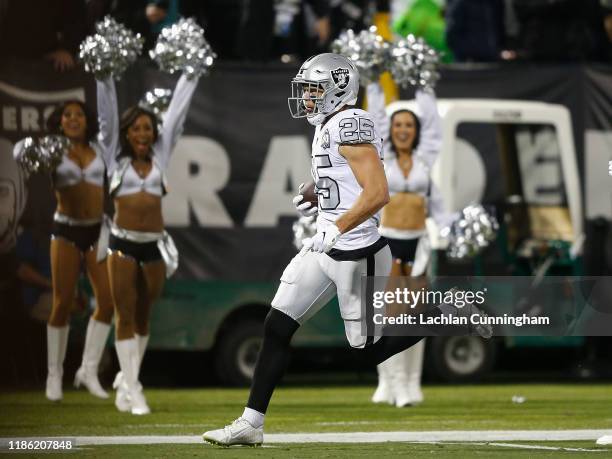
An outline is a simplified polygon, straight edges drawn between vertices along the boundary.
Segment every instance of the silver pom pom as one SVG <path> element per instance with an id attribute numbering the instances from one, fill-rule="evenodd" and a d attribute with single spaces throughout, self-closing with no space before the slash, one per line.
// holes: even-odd
<path id="1" fill-rule="evenodd" d="M 303 216 L 294 222 L 292 227 L 294 235 L 294 246 L 299 250 L 301 250 L 303 246 L 303 242 L 305 239 L 313 237 L 316 233 L 316 216 Z"/>
<path id="2" fill-rule="evenodd" d="M 447 255 L 450 259 L 461 260 L 474 257 L 486 247 L 495 239 L 499 226 L 496 217 L 492 214 L 486 211 L 482 205 L 472 204 L 463 209 L 459 218 L 452 223 L 450 227 L 444 228 L 439 235 L 448 241 Z"/>
<path id="3" fill-rule="evenodd" d="M 41 155 L 40 148 L 36 140 L 31 137 L 26 137 L 21 144 L 22 149 L 17 155 L 17 160 L 23 169 L 29 174 L 37 172 L 41 165 L 40 159 Z"/>
<path id="4" fill-rule="evenodd" d="M 155 88 L 152 90 L 147 92 L 143 98 L 139 103 L 140 107 L 152 112 L 159 117 L 168 109 L 172 97 L 172 93 L 171 89 Z"/>
<path id="5" fill-rule="evenodd" d="M 96 78 L 101 79 L 111 76 L 118 79 L 130 64 L 134 62 L 141 52 L 144 41 L 139 34 L 135 35 L 123 25 L 118 23 L 111 16 L 107 16 L 95 25 L 96 33 L 85 38 L 80 47 L 79 57 L 83 62 L 86 71 L 94 74 Z"/>
<path id="6" fill-rule="evenodd" d="M 374 25 L 367 30 L 362 30 L 359 34 L 355 34 L 353 30 L 349 29 L 341 33 L 339 37 L 332 43 L 331 48 L 332 52 L 343 55 L 351 60 L 355 65 L 359 71 L 361 83 L 365 85 L 371 82 L 376 81 L 385 70 L 389 57 L 389 45 L 377 32 L 377 28 Z"/>
<path id="7" fill-rule="evenodd" d="M 18 155 L 18 161 L 21 165 L 28 173 L 45 172 L 52 172 L 61 163 L 63 156 L 67 153 L 70 146 L 70 142 L 66 137 L 57 135 L 50 135 L 37 140 L 30 137 L 25 138 L 22 146 L 23 150 Z"/>
<path id="8" fill-rule="evenodd" d="M 395 81 L 402 86 L 411 85 L 424 88 L 433 88 L 440 76 L 437 70 L 439 62 L 439 55 L 433 48 L 429 47 L 421 37 L 418 38 L 411 34 L 404 39 L 398 40 L 390 50 L 391 60 L 389 69 Z"/>
<path id="9" fill-rule="evenodd" d="M 42 156 L 41 157 L 44 170 L 49 171 L 53 171 L 61 162 L 64 155 L 67 154 L 70 148 L 70 140 L 64 136 L 58 135 L 49 135 L 40 139 L 39 142 L 41 149 Z"/>
<path id="10" fill-rule="evenodd" d="M 156 62 L 161 70 L 171 73 L 181 71 L 186 74 L 188 78 L 194 78 L 207 73 L 217 57 L 204 37 L 204 30 L 191 18 L 183 19 L 169 27 L 162 29 L 155 46 L 149 53 L 151 58 Z"/>

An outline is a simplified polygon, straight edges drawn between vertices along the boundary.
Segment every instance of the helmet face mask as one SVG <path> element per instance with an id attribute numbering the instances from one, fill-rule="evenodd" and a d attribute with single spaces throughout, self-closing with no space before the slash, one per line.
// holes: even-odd
<path id="1" fill-rule="evenodd" d="M 289 108 L 293 118 L 300 118 L 313 116 L 321 112 L 322 105 L 324 98 L 325 90 L 324 86 L 320 83 L 309 81 L 295 79 L 291 81 L 292 95 L 289 99 Z M 312 107 L 309 109 L 308 102 L 312 102 Z"/>
<path id="2" fill-rule="evenodd" d="M 291 83 L 292 95 L 288 98 L 288 102 L 291 115 L 295 118 L 302 118 L 306 117 L 310 124 L 315 125 L 321 124 L 326 117 L 339 110 L 346 105 L 352 105 L 356 103 L 359 86 L 359 75 L 354 65 L 350 60 L 343 56 L 331 53 L 325 53 L 310 58 L 304 62 L 298 73 Z"/>

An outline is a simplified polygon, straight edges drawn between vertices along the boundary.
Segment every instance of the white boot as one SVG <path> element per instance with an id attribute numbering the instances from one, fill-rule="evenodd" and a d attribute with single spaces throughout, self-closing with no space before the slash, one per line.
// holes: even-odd
<path id="1" fill-rule="evenodd" d="M 387 403 L 393 405 L 394 401 L 393 395 L 391 389 L 391 383 L 389 371 L 389 365 L 387 360 L 377 365 L 378 379 L 378 385 L 376 390 L 372 397 L 372 403 Z"/>
<path id="2" fill-rule="evenodd" d="M 112 387 L 116 390 L 115 405 L 117 409 L 121 412 L 126 412 L 131 411 L 131 404 L 130 399 L 128 394 L 128 390 L 127 386 L 123 380 L 123 375 L 122 371 L 119 371 L 116 376 L 113 383 Z"/>
<path id="3" fill-rule="evenodd" d="M 129 403 L 129 407 L 132 414 L 139 415 L 149 414 L 150 410 L 148 406 L 142 390 L 142 386 L 138 380 L 139 354 L 137 338 L 131 338 L 129 339 L 116 341 L 115 345 L 122 373 L 122 382 L 118 390 L 118 399 L 120 390 L 126 390 Z M 116 407 L 121 410 L 116 400 Z"/>
<path id="4" fill-rule="evenodd" d="M 412 404 L 418 404 L 423 402 L 424 398 L 421 388 L 421 384 L 425 345 L 425 338 L 418 343 L 411 347 L 406 355 L 406 372 L 408 380 L 408 390 Z"/>
<path id="5" fill-rule="evenodd" d="M 405 363 L 405 350 L 392 356 L 386 361 L 388 368 L 390 385 L 390 389 L 395 406 L 398 407 L 410 405 L 408 391 L 408 383 L 406 375 Z"/>
<path id="6" fill-rule="evenodd" d="M 52 401 L 60 401 L 63 397 L 62 387 L 63 367 L 67 345 L 69 326 L 55 327 L 47 324 L 47 343 L 48 365 L 48 374 L 46 382 L 46 398 Z"/>
<path id="7" fill-rule="evenodd" d="M 142 391 L 142 385 L 138 382 L 140 389 L 136 395 L 131 395 L 132 399 L 132 408 L 131 410 L 132 414 L 139 415 L 150 414 L 150 409 Z M 137 381 L 139 381 L 140 370 L 149 339 L 149 335 L 141 335 L 135 334 L 138 346 L 138 363 L 136 377 Z"/>
<path id="8" fill-rule="evenodd" d="M 119 371 L 116 375 L 112 387 L 117 390 L 115 404 L 119 411 L 126 412 L 131 410 L 131 406 L 130 404 L 126 386 L 123 381 L 123 372 Z M 138 374 L 139 376 L 141 366 L 149 339 L 149 335 L 141 335 L 135 334 L 138 343 L 139 357 L 139 363 Z"/>
<path id="9" fill-rule="evenodd" d="M 97 397 L 105 399 L 110 395 L 101 387 L 98 377 L 98 368 L 105 346 L 111 326 L 111 325 L 90 318 L 87 329 L 85 344 L 81 366 L 77 371 L 74 382 L 75 387 L 78 388 L 83 384 L 91 394 Z"/>
<path id="10" fill-rule="evenodd" d="M 396 407 L 403 407 L 416 405 L 423 401 L 423 396 L 420 384 L 422 371 L 424 348 L 424 340 L 422 340 L 410 348 L 395 355 L 390 358 L 392 377 L 392 392 L 394 396 Z"/>
<path id="11" fill-rule="evenodd" d="M 137 338 L 139 356 L 138 377 L 139 379 L 140 370 L 146 349 L 149 341 L 149 336 L 151 335 L 143 335 L 135 334 L 136 340 Z"/>

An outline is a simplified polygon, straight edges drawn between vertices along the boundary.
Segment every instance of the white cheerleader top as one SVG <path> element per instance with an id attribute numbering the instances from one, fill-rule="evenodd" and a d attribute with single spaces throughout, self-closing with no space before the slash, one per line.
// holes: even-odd
<path id="1" fill-rule="evenodd" d="M 437 109 L 435 94 L 431 91 L 418 89 L 415 96 L 419 111 L 420 133 L 419 143 L 412 155 L 413 165 L 406 178 L 398 163 L 396 153 L 392 150 L 390 134 L 390 117 L 386 114 L 384 94 L 381 86 L 377 83 L 372 83 L 367 86 L 368 109 L 376 119 L 376 123 L 384 140 L 385 169 L 390 195 L 402 192 L 416 193 L 426 198 L 428 213 L 440 228 L 448 225 L 456 215 L 445 212 L 441 194 L 430 177 L 431 171 L 441 147 L 442 139 L 442 131 L 440 118 Z M 402 230 L 381 226 L 379 230 L 380 234 L 387 237 L 397 239 L 411 239 L 422 236 L 427 230 L 414 231 L 410 230 Z"/>
<path id="2" fill-rule="evenodd" d="M 86 167 L 82 168 L 65 154 L 62 159 L 61 163 L 56 168 L 54 174 L 54 183 L 57 188 L 60 188 L 75 185 L 83 181 L 90 184 L 102 187 L 104 183 L 105 166 L 99 147 L 93 141 L 90 145 L 96 154 L 95 159 L 90 163 Z"/>
<path id="3" fill-rule="evenodd" d="M 86 167 L 82 168 L 66 154 L 62 155 L 61 163 L 57 166 L 53 172 L 53 183 L 57 189 L 75 185 L 83 181 L 87 183 L 101 187 L 104 186 L 105 163 L 103 158 L 101 146 L 95 140 L 89 144 L 95 153 L 95 158 Z M 14 159 L 19 160 L 23 151 L 23 144 L 26 139 L 22 139 L 15 144 L 13 152 Z"/>
<path id="4" fill-rule="evenodd" d="M 152 146 L 152 156 L 153 166 L 150 172 L 145 178 L 141 178 L 131 165 L 131 158 L 127 157 L 120 158 L 121 146 L 119 139 L 119 128 L 118 107 L 114 79 L 96 80 L 99 123 L 100 127 L 99 141 L 107 167 L 107 172 L 110 178 L 110 194 L 114 196 L 122 196 L 137 193 L 143 191 L 160 197 L 165 193 L 166 185 L 165 172 L 173 149 L 183 130 L 185 120 L 191 99 L 197 85 L 198 78 L 188 79 L 183 74 L 178 81 L 169 106 L 163 118 L 163 123 L 156 141 Z"/>

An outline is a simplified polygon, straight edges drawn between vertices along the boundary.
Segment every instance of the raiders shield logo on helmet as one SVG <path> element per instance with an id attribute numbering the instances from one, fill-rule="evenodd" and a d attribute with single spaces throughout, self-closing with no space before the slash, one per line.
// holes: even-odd
<path id="1" fill-rule="evenodd" d="M 343 89 L 346 88 L 349 82 L 349 70 L 345 68 L 338 68 L 331 71 L 331 75 L 334 82 L 339 89 Z"/>

